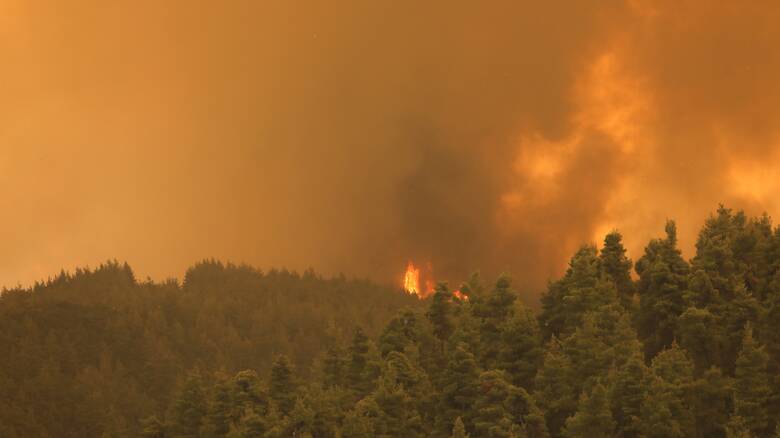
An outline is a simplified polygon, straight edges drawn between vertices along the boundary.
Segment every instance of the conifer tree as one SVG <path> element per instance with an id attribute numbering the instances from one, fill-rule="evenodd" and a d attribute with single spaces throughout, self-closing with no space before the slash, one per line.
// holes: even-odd
<path id="1" fill-rule="evenodd" d="M 702 437 L 723 437 L 726 433 L 726 426 L 729 421 L 729 416 L 732 397 L 732 389 L 730 379 L 723 375 L 720 369 L 713 366 L 704 372 L 692 385 L 693 404 L 697 436 Z"/>
<path id="2" fill-rule="evenodd" d="M 537 374 L 535 382 L 536 391 L 534 397 L 544 413 L 548 429 L 551 436 L 558 437 L 566 419 L 574 413 L 577 403 L 571 381 L 572 364 L 568 357 L 564 354 L 557 339 L 554 336 L 548 344 L 543 365 Z"/>
<path id="3" fill-rule="evenodd" d="M 275 402 L 277 407 L 282 415 L 288 415 L 294 407 L 296 398 L 296 387 L 290 362 L 285 355 L 279 355 L 273 365 L 271 371 L 269 386 L 269 396 Z"/>
<path id="4" fill-rule="evenodd" d="M 511 383 L 530 391 L 533 390 L 533 381 L 537 371 L 543 360 L 543 350 L 541 340 L 541 335 L 536 318 L 528 309 L 520 307 L 516 313 L 512 316 L 503 331 L 503 347 L 499 357 L 498 368 L 506 371 Z"/>
<path id="5" fill-rule="evenodd" d="M 649 388 L 648 393 L 643 401 L 641 409 L 640 436 L 648 438 L 681 438 L 693 435 L 685 432 L 689 430 L 684 424 L 685 419 L 681 419 L 675 412 L 675 405 L 678 404 L 677 396 L 674 392 L 670 390 L 669 385 L 659 377 L 653 376 Z"/>
<path id="6" fill-rule="evenodd" d="M 393 369 L 387 369 L 386 373 L 381 376 L 377 388 L 372 397 L 379 409 L 379 414 L 375 423 L 377 436 L 386 437 L 407 436 L 411 438 L 423 435 L 421 417 L 419 413 L 415 408 L 413 401 L 405 390 L 402 384 L 398 383 Z"/>
<path id="7" fill-rule="evenodd" d="M 203 389 L 201 377 L 195 374 L 191 374 L 186 379 L 173 405 L 171 415 L 171 436 L 177 438 L 198 438 L 207 410 L 206 399 Z"/>
<path id="8" fill-rule="evenodd" d="M 346 363 L 343 350 L 342 350 L 336 346 L 332 346 L 327 349 L 323 362 L 323 384 L 326 388 L 343 386 L 346 372 Z"/>
<path id="9" fill-rule="evenodd" d="M 439 283 L 436 287 L 431 304 L 426 314 L 433 327 L 433 333 L 439 339 L 443 346 L 446 341 L 452 333 L 453 327 L 452 316 L 452 293 L 448 288 L 447 283 Z"/>
<path id="10" fill-rule="evenodd" d="M 618 231 L 613 231 L 606 235 L 603 248 L 599 255 L 601 268 L 604 273 L 615 285 L 620 303 L 627 310 L 632 309 L 634 305 L 633 301 L 635 292 L 635 286 L 630 273 L 633 264 L 631 260 L 625 256 L 626 250 L 622 243 L 622 236 Z"/>
<path id="11" fill-rule="evenodd" d="M 615 422 L 610 411 L 609 402 L 606 389 L 602 384 L 598 383 L 593 388 L 590 394 L 583 393 L 579 401 L 576 414 L 570 417 L 566 420 L 565 427 L 563 431 L 564 436 L 570 438 L 588 438 L 611 437 L 615 428 Z"/>
<path id="12" fill-rule="evenodd" d="M 569 267 L 564 277 L 550 284 L 547 291 L 542 297 L 542 311 L 539 317 L 541 327 L 545 338 L 554 335 L 562 338 L 569 335 L 580 325 L 583 316 L 601 306 L 618 299 L 614 284 L 610 280 L 601 280 L 600 263 L 596 248 L 592 246 L 582 246 L 572 258 L 569 263 Z"/>
<path id="13" fill-rule="evenodd" d="M 671 347 L 661 352 L 653 359 L 651 367 L 653 375 L 657 378 L 652 380 L 649 393 L 642 408 L 643 423 L 649 418 L 652 425 L 656 421 L 661 421 L 669 410 L 669 421 L 673 422 L 670 431 L 677 433 L 677 429 L 684 436 L 695 436 L 695 422 L 691 397 L 691 386 L 693 382 L 693 365 L 684 350 L 674 342 Z M 644 428 L 648 425 L 643 425 L 644 434 L 649 432 Z"/>
<path id="14" fill-rule="evenodd" d="M 406 309 L 390 321 L 386 326 L 379 338 L 378 347 L 383 358 L 393 351 L 403 352 L 406 347 L 417 341 L 417 320 L 415 314 L 411 311 Z"/>
<path id="15" fill-rule="evenodd" d="M 374 399 L 370 395 L 356 403 L 354 409 L 348 412 L 345 417 L 342 429 L 342 438 L 373 438 L 377 436 L 376 429 L 376 423 L 380 413 L 379 407 Z"/>
<path id="16" fill-rule="evenodd" d="M 485 298 L 484 303 L 476 310 L 481 318 L 480 335 L 480 361 L 485 368 L 495 368 L 502 350 L 502 333 L 505 325 L 514 313 L 514 303 L 517 297 L 511 286 L 510 278 L 506 275 L 502 275 L 497 281 L 495 286 L 489 295 Z"/>
<path id="17" fill-rule="evenodd" d="M 359 398 L 371 392 L 374 385 L 374 381 L 378 374 L 377 364 L 373 363 L 371 355 L 371 345 L 370 341 L 360 328 L 357 328 L 349 349 L 349 360 L 347 368 L 347 384 L 356 394 Z"/>
<path id="18" fill-rule="evenodd" d="M 678 320 L 677 327 L 678 338 L 681 346 L 690 353 L 697 375 L 713 364 L 720 364 L 718 335 L 720 330 L 717 319 L 709 310 L 696 307 L 689 307 L 680 316 Z"/>
<path id="19" fill-rule="evenodd" d="M 456 417 L 461 417 L 467 426 L 471 425 L 474 404 L 478 398 L 480 370 L 474 357 L 469 350 L 467 344 L 459 344 L 451 354 L 444 373 L 441 388 L 440 422 L 445 424 L 448 431 Z"/>
<path id="20" fill-rule="evenodd" d="M 760 436 L 768 433 L 769 421 L 767 410 L 767 403 L 770 390 L 767 373 L 768 356 L 763 347 L 758 345 L 753 338 L 752 329 L 749 324 L 745 330 L 742 349 L 736 362 L 734 393 L 734 414 L 742 418 L 746 427 L 754 434 Z"/>
<path id="21" fill-rule="evenodd" d="M 616 373 L 610 393 L 610 404 L 613 416 L 616 421 L 616 436 L 626 438 L 634 438 L 640 436 L 639 425 L 641 414 L 641 407 L 648 390 L 647 383 L 649 372 L 638 350 Z"/>
<path id="22" fill-rule="evenodd" d="M 491 370 L 481 374 L 479 380 L 479 395 L 473 407 L 475 411 L 474 422 L 474 428 L 475 434 L 481 437 L 510 437 L 515 427 L 513 413 L 509 411 L 506 403 L 512 392 L 512 386 L 505 379 L 502 371 Z"/>
<path id="23" fill-rule="evenodd" d="M 608 354 L 608 347 L 599 336 L 594 314 L 588 314 L 580 327 L 570 336 L 562 342 L 563 352 L 567 357 L 571 366 L 569 372 L 577 378 L 571 382 L 575 395 L 589 388 L 592 383 L 600 377 L 606 375 L 611 365 L 611 358 Z"/>
<path id="24" fill-rule="evenodd" d="M 636 262 L 636 270 L 639 276 L 638 291 L 640 297 L 637 318 L 638 335 L 645 346 L 646 358 L 652 358 L 661 350 L 671 345 L 676 333 L 677 318 L 685 310 L 684 293 L 687 288 L 688 265 L 683 259 L 677 245 L 676 224 L 669 220 L 666 225 L 666 238 L 652 240 L 645 249 L 645 254 Z"/>
<path id="25" fill-rule="evenodd" d="M 315 413 L 307 404 L 303 398 L 297 398 L 295 402 L 294 406 L 289 415 L 289 419 L 287 423 L 287 432 L 289 436 L 300 437 L 313 434 L 314 430 L 315 417 Z"/>
<path id="26" fill-rule="evenodd" d="M 233 378 L 231 382 L 231 392 L 232 408 L 230 416 L 231 421 L 237 422 L 247 409 L 251 409 L 261 416 L 265 415 L 268 408 L 268 398 L 261 388 L 261 382 L 256 372 L 252 370 L 245 370 L 237 373 Z"/>
<path id="27" fill-rule="evenodd" d="M 230 392 L 227 382 L 221 381 L 216 383 L 213 395 L 208 406 L 205 429 L 205 434 L 209 437 L 225 437 L 230 430 L 231 403 Z"/>

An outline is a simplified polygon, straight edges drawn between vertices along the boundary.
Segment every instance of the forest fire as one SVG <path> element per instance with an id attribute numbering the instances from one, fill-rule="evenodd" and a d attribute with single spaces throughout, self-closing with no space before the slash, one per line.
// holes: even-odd
<path id="1" fill-rule="evenodd" d="M 435 281 L 434 283 L 432 272 L 432 267 L 430 263 L 428 263 L 428 271 L 425 280 L 425 287 L 423 290 L 420 286 L 420 269 L 414 265 L 412 261 L 409 261 L 404 275 L 403 284 L 403 289 L 408 293 L 416 296 L 420 299 L 424 299 L 433 294 Z M 467 301 L 469 297 L 458 290 L 453 291 L 453 296 L 462 301 Z"/>
<path id="2" fill-rule="evenodd" d="M 407 293 L 411 294 L 420 295 L 419 279 L 420 271 L 410 260 L 409 262 L 404 276 L 403 285 L 404 289 Z"/>

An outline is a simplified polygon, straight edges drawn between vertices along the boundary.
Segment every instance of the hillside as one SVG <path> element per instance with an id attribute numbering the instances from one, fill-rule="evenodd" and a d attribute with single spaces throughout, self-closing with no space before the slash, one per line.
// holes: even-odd
<path id="1" fill-rule="evenodd" d="M 488 283 L 475 274 L 455 291 L 442 282 L 426 301 L 364 282 L 320 278 L 310 272 L 301 275 L 205 262 L 189 270 L 182 283 L 138 283 L 128 266 L 114 263 L 54 279 L 31 290 L 7 291 L 0 300 L 0 384 L 4 395 L 0 409 L 0 436 L 17 437 L 294 437 L 487 437 L 567 438 L 602 437 L 776 437 L 780 407 L 780 234 L 767 216 L 752 218 L 722 207 L 707 219 L 697 238 L 695 257 L 686 261 L 678 248 L 676 223 L 668 221 L 662 237 L 651 240 L 635 263 L 627 257 L 620 232 L 608 233 L 601 248 L 586 244 L 572 256 L 565 274 L 549 284 L 537 313 L 524 306 L 506 275 Z"/>
<path id="2" fill-rule="evenodd" d="M 188 270 L 181 285 L 174 281 L 160 283 L 138 282 L 129 266 L 112 262 L 95 269 L 62 274 L 30 289 L 7 290 L 0 297 L 0 413 L 0 436 L 100 436 L 110 423 L 124 424 L 130 436 L 137 435 L 141 418 L 163 412 L 180 378 L 191 370 L 232 373 L 247 368 L 265 372 L 279 353 L 291 358 L 298 372 L 305 375 L 316 356 L 326 347 L 349 339 L 357 325 L 374 337 L 399 308 L 418 305 L 420 301 L 402 292 L 361 280 L 325 279 L 310 271 L 301 274 L 274 270 L 264 273 L 249 267 L 206 261 Z"/>

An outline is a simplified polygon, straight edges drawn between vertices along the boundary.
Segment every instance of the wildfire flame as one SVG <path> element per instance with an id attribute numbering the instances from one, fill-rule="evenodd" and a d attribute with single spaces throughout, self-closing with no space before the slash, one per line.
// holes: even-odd
<path id="1" fill-rule="evenodd" d="M 421 289 L 420 284 L 420 269 L 415 266 L 412 261 L 409 261 L 404 275 L 403 284 L 403 288 L 408 294 L 415 295 L 420 299 L 424 299 L 434 293 L 434 284 L 431 264 L 428 262 L 428 271 L 426 274 L 425 285 L 425 289 Z M 468 301 L 468 296 L 460 292 L 460 290 L 453 291 L 453 296 L 462 301 Z"/>
<path id="2" fill-rule="evenodd" d="M 452 295 L 462 301 L 468 301 L 468 296 L 464 294 L 459 290 L 455 290 Z"/>
<path id="3" fill-rule="evenodd" d="M 419 281 L 420 271 L 410 260 L 409 262 L 404 277 L 403 286 L 407 293 L 416 295 L 420 296 L 420 288 Z"/>

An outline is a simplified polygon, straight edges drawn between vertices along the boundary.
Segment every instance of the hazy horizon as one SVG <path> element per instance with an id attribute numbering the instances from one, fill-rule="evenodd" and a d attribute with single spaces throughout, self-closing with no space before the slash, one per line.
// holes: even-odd
<path id="1" fill-rule="evenodd" d="M 512 272 L 519 284 L 536 291 L 562 272 L 570 255 L 582 243 L 597 243 L 613 227 L 623 232 L 630 257 L 637 259 L 650 238 L 662 236 L 665 219 L 677 219 L 684 256 L 690 257 L 701 220 L 721 203 L 752 215 L 778 213 L 780 77 L 780 4 L 765 1 L 739 5 L 705 1 L 501 2 L 471 6 L 440 2 L 229 2 L 68 2 L 5 0 L 0 5 L 0 94 L 0 194 L 6 210 L 0 218 L 0 286 L 26 285 L 59 272 L 114 259 L 127 261 L 141 278 L 181 277 L 188 266 L 209 257 L 251 265 L 370 277 L 382 283 L 400 281 L 407 261 L 431 265 L 437 279 L 460 281 L 473 270 Z"/>

